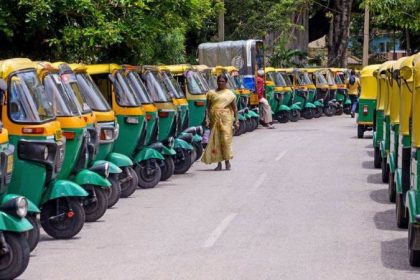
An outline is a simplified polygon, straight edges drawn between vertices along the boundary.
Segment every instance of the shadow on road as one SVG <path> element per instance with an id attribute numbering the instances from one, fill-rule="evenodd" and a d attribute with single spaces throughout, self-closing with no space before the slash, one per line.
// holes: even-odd
<path id="1" fill-rule="evenodd" d="M 56 239 L 46 234 L 42 234 L 41 232 L 40 238 L 40 242 L 49 242 L 53 241 L 51 242 L 57 241 L 58 243 L 58 241 L 62 242 L 62 239 Z M 66 242 L 70 242 L 74 240 L 78 240 L 81 238 L 78 236 L 76 236 L 70 239 L 67 239 Z"/>
<path id="2" fill-rule="evenodd" d="M 388 190 L 386 189 L 381 189 L 373 191 L 370 194 L 370 198 L 374 201 L 381 204 L 390 204 L 388 197 Z"/>
<path id="3" fill-rule="evenodd" d="M 366 169 L 375 169 L 374 164 L 372 160 L 368 160 L 370 161 L 363 161 L 362 163 L 362 167 Z"/>
<path id="4" fill-rule="evenodd" d="M 396 224 L 395 211 L 394 209 L 390 209 L 382 212 L 377 212 L 374 217 L 374 222 L 376 227 L 381 230 L 396 231 L 408 231 L 405 229 L 399 229 Z"/>
<path id="5" fill-rule="evenodd" d="M 381 259 L 384 266 L 391 269 L 398 270 L 402 270 L 410 272 L 414 274 L 420 274 L 420 269 L 411 267 L 408 261 L 407 238 L 400 238 L 402 239 L 397 239 L 389 241 L 385 241 L 381 242 Z"/>
<path id="6" fill-rule="evenodd" d="M 373 149 L 373 145 L 372 144 L 368 144 L 370 145 L 365 146 L 365 148 Z"/>
<path id="7" fill-rule="evenodd" d="M 385 186 L 387 185 L 382 182 L 382 175 L 381 173 L 378 173 L 374 174 L 369 174 L 367 177 L 367 182 L 371 184 L 380 184 Z"/>
<path id="8" fill-rule="evenodd" d="M 374 151 L 373 150 L 369 150 L 365 152 L 367 153 L 367 155 L 372 158 L 374 157 Z"/>

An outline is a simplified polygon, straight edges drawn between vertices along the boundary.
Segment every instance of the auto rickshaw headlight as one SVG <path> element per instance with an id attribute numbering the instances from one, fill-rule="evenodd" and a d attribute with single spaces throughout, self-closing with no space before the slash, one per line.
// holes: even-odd
<path id="1" fill-rule="evenodd" d="M 401 68 L 399 72 L 400 72 L 400 77 L 405 80 L 406 80 L 410 79 L 413 73 L 412 69 L 410 67 L 406 66 L 405 66 Z"/>
<path id="2" fill-rule="evenodd" d="M 196 129 L 197 134 L 201 136 L 203 135 L 204 131 L 202 126 L 197 126 Z"/>
<path id="3" fill-rule="evenodd" d="M 114 133 L 115 129 L 112 127 L 103 127 L 101 128 L 100 139 L 102 141 L 112 141 L 114 138 Z"/>
<path id="4" fill-rule="evenodd" d="M 48 158 L 49 152 L 48 151 L 48 147 L 46 146 L 45 145 L 44 150 L 43 156 L 44 160 L 47 160 Z"/>
<path id="5" fill-rule="evenodd" d="M 171 148 L 175 147 L 174 146 L 174 137 L 170 136 L 168 139 L 168 146 Z"/>
<path id="6" fill-rule="evenodd" d="M 104 162 L 106 163 L 96 165 L 89 168 L 89 170 L 94 172 L 107 178 L 109 175 L 109 164 L 108 162 Z"/>
<path id="7" fill-rule="evenodd" d="M 17 199 L 16 197 L 16 214 L 20 217 L 25 217 L 27 215 L 28 207 L 28 203 L 26 199 L 27 198 L 22 197 L 18 197 Z"/>

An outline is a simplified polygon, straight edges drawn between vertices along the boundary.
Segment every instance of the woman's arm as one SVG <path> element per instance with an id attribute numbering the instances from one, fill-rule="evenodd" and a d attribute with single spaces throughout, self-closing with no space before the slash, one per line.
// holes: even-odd
<path id="1" fill-rule="evenodd" d="M 208 98 L 210 96 L 207 96 L 207 102 L 206 106 L 205 115 L 205 123 L 206 127 L 210 127 L 210 117 L 209 115 L 211 107 L 211 103 L 210 98 Z"/>
<path id="2" fill-rule="evenodd" d="M 235 124 L 238 128 L 239 124 L 238 113 L 236 102 L 236 98 L 235 101 L 234 99 L 230 106 L 234 114 L 235 122 Z"/>

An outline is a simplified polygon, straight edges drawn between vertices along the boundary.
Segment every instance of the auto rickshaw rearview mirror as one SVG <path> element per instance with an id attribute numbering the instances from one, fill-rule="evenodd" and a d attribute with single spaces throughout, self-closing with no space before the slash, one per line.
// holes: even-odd
<path id="1" fill-rule="evenodd" d="M 400 69 L 400 77 L 405 80 L 407 80 L 411 78 L 413 73 L 412 74 L 412 69 L 410 67 L 406 66 L 405 66 Z"/>
<path id="2" fill-rule="evenodd" d="M 2 91 L 6 91 L 7 89 L 7 85 L 5 81 L 6 80 L 0 79 L 0 90 Z"/>

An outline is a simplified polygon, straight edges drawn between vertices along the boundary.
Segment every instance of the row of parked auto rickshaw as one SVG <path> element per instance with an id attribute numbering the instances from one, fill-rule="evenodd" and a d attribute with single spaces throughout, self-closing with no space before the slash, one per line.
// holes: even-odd
<path id="1" fill-rule="evenodd" d="M 395 61 L 388 61 L 379 65 L 371 65 L 364 68 L 361 72 L 361 82 L 362 90 L 359 102 L 359 109 L 357 121 L 358 125 L 357 132 L 359 138 L 363 137 L 364 130 L 373 130 L 374 166 L 382 169 L 382 183 L 388 183 L 388 197 L 390 202 L 395 202 L 396 226 L 400 228 L 408 228 L 408 241 L 409 261 L 412 266 L 420 266 L 420 192 L 419 187 L 420 179 L 418 175 L 420 166 L 418 162 L 420 155 L 420 53 L 410 56 L 401 58 Z"/>

